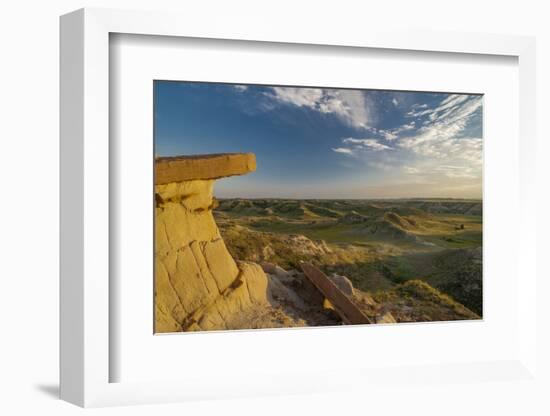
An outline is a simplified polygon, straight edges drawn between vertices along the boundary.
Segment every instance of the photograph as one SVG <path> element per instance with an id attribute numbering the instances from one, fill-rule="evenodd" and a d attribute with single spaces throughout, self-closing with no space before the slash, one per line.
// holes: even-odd
<path id="1" fill-rule="evenodd" d="M 82 409 L 95 409 L 93 416 L 149 416 L 155 409 L 168 415 L 278 416 L 368 413 L 409 416 L 550 415 L 550 330 L 550 275 L 545 257 L 549 254 L 550 158 L 550 24 L 543 2 L 459 2 L 448 8 L 433 0 L 377 2 L 210 0 L 195 2 L 114 0 L 85 2 L 22 0 L 2 3 L 3 157 L 2 251 L 3 381 L 0 415 L 82 415 Z"/>
<path id="2" fill-rule="evenodd" d="M 483 95 L 477 93 L 385 90 L 315 86 L 266 85 L 164 80 L 153 81 L 154 142 L 154 312 L 154 333 L 434 322 L 483 320 Z"/>

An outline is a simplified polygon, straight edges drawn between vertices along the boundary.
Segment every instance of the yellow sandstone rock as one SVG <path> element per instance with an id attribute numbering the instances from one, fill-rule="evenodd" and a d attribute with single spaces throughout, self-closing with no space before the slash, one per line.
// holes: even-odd
<path id="1" fill-rule="evenodd" d="M 255 171 L 256 167 L 256 162 L 255 155 L 251 153 L 227 153 L 223 154 L 217 154 L 186 156 L 164 157 L 156 159 L 156 184 L 166 184 L 177 182 L 200 179 L 216 179 L 236 175 L 240 175 Z"/>
<path id="2" fill-rule="evenodd" d="M 245 173 L 255 169 L 255 157 L 249 153 L 200 157 L 173 158 L 157 161 L 157 183 L 155 187 L 156 212 L 155 227 L 155 332 L 164 332 L 222 329 L 230 329 L 228 323 L 235 314 L 246 313 L 249 308 L 267 303 L 267 277 L 259 265 L 246 262 L 236 263 L 227 249 L 212 215 L 213 201 L 213 178 Z"/>
<path id="3" fill-rule="evenodd" d="M 244 285 L 246 285 L 248 294 L 252 303 L 263 304 L 267 302 L 267 290 L 268 280 L 261 266 L 255 263 L 247 262 L 239 262 L 238 265 L 241 272 L 241 278 Z"/>

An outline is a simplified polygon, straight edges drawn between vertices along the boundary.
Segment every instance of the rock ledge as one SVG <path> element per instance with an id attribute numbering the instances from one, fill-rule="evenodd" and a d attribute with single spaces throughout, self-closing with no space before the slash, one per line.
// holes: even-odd
<path id="1" fill-rule="evenodd" d="M 256 161 L 254 153 L 224 153 L 222 154 L 194 155 L 189 156 L 161 157 L 156 159 L 155 168 L 155 184 L 158 185 L 191 180 L 202 180 L 217 179 L 230 176 L 241 175 L 252 172 L 256 170 Z"/>

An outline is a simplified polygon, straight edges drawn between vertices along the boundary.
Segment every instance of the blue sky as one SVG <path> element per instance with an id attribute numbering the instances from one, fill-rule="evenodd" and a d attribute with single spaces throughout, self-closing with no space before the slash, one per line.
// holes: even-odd
<path id="1" fill-rule="evenodd" d="M 387 198 L 432 197 L 481 198 L 482 189 L 482 96 L 458 94 L 264 86 L 155 81 L 155 153 L 160 156 L 232 152 L 254 152 L 257 159 L 257 171 L 244 176 L 222 179 L 216 182 L 216 196 L 257 198 L 266 197 L 309 198 Z"/>

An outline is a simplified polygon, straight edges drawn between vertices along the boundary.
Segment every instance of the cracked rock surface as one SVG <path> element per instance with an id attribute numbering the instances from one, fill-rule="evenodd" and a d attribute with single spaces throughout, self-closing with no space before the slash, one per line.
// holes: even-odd
<path id="1" fill-rule="evenodd" d="M 155 307 L 155 316 L 156 332 L 173 332 L 186 330 L 227 329 L 234 316 L 247 311 L 255 306 L 265 306 L 267 302 L 266 296 L 267 278 L 261 267 L 253 263 L 235 262 L 228 251 L 212 216 L 213 196 L 212 198 L 213 180 L 192 180 L 156 186 Z"/>

